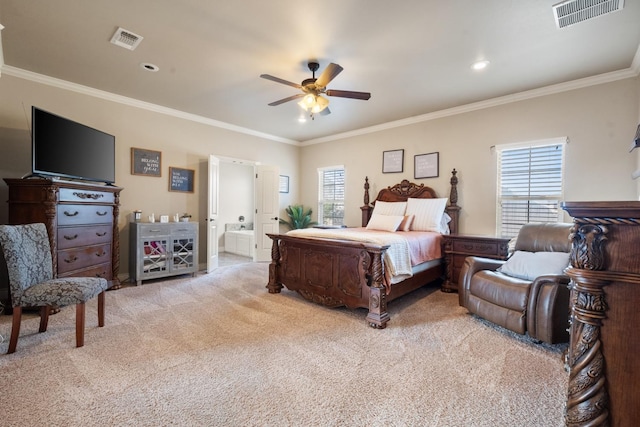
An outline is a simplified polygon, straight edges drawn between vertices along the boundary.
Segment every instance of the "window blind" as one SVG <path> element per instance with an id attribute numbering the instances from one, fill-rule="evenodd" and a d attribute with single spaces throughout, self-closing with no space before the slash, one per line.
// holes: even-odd
<path id="1" fill-rule="evenodd" d="M 560 217 L 559 212 L 559 204 L 563 197 L 563 181 L 564 143 L 545 145 L 534 145 L 526 147 L 498 149 L 498 217 L 499 234 L 503 237 L 512 237 L 516 236 L 521 226 L 526 223 L 558 222 Z"/>
<path id="2" fill-rule="evenodd" d="M 343 165 L 335 167 L 319 169 L 319 190 L 318 223 L 323 225 L 340 226 L 344 224 L 345 177 L 344 169 Z"/>

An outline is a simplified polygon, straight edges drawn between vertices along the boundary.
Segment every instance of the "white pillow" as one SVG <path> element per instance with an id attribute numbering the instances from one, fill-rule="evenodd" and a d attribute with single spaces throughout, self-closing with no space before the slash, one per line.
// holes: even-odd
<path id="1" fill-rule="evenodd" d="M 563 274 L 564 270 L 569 266 L 569 253 L 561 252 L 537 252 L 515 251 L 511 257 L 497 270 L 510 276 L 527 280 L 533 280 L 539 276 L 551 274 Z"/>
<path id="2" fill-rule="evenodd" d="M 407 202 L 392 202 L 376 201 L 374 205 L 374 209 L 372 214 L 389 215 L 395 216 L 400 215 L 405 215 L 406 205 L 407 207 Z"/>
<path id="3" fill-rule="evenodd" d="M 450 231 L 449 222 L 451 222 L 452 218 L 445 212 L 444 212 L 441 219 L 440 228 L 439 232 L 442 234 L 449 235 Z"/>
<path id="4" fill-rule="evenodd" d="M 413 223 L 414 215 L 405 215 L 403 219 L 398 228 L 399 231 L 410 231 L 412 223 Z"/>
<path id="5" fill-rule="evenodd" d="M 379 230 L 384 231 L 395 232 L 402 221 L 403 221 L 404 217 L 403 215 L 383 215 L 374 213 L 371 218 L 366 227 L 366 229 L 371 230 Z"/>
<path id="6" fill-rule="evenodd" d="M 409 198 L 407 202 L 406 215 L 415 215 L 411 229 L 417 231 L 428 231 L 441 232 L 441 222 L 448 198 L 439 198 L 423 199 Z"/>

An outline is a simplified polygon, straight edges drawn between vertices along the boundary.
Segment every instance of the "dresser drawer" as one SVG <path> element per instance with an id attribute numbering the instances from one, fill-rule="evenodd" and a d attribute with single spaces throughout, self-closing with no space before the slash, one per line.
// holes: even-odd
<path id="1" fill-rule="evenodd" d="M 152 223 L 147 224 L 139 224 L 138 229 L 139 237 L 146 238 L 160 236 L 166 236 L 171 234 L 171 224 L 164 224 L 160 223 L 159 225 Z"/>
<path id="2" fill-rule="evenodd" d="M 58 226 L 88 224 L 109 224 L 113 222 L 113 207 L 111 206 L 83 205 L 70 204 L 68 205 L 57 205 Z"/>
<path id="3" fill-rule="evenodd" d="M 99 264 L 109 262 L 111 259 L 111 244 L 103 244 L 57 251 L 57 270 L 59 274 L 72 271 Z"/>
<path id="4" fill-rule="evenodd" d="M 112 225 L 108 224 L 104 225 L 69 227 L 59 227 L 57 234 L 57 250 L 65 249 L 102 243 L 110 243 L 112 240 Z"/>
<path id="5" fill-rule="evenodd" d="M 59 188 L 59 202 L 89 202 L 111 204 L 115 202 L 115 198 L 114 193 L 110 192 L 97 191 L 68 188 Z"/>
<path id="6" fill-rule="evenodd" d="M 103 264 L 98 265 L 79 270 L 75 270 L 68 272 L 59 274 L 58 277 L 95 277 L 104 278 L 108 280 L 112 280 L 112 271 L 111 264 L 112 263 L 108 262 Z"/>
<path id="7" fill-rule="evenodd" d="M 484 254 L 489 255 L 498 255 L 498 242 L 487 241 L 459 240 L 455 240 L 453 243 L 453 252 L 458 253 L 467 253 L 475 255 L 480 256 Z"/>

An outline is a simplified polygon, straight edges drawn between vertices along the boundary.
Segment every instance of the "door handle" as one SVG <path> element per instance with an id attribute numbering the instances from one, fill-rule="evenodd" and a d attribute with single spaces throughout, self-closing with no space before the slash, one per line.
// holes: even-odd
<path id="1" fill-rule="evenodd" d="M 276 220 L 280 219 L 277 217 L 273 217 L 275 218 L 271 218 L 271 220 Z"/>

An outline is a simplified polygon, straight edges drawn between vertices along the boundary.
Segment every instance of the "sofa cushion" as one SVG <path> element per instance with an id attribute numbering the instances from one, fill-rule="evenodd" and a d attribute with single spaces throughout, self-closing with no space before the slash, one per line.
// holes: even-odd
<path id="1" fill-rule="evenodd" d="M 498 270 L 506 275 L 527 280 L 534 281 L 538 276 L 553 274 L 563 274 L 564 270 L 569 266 L 569 253 L 563 252 L 536 252 L 516 251 Z"/>
<path id="2" fill-rule="evenodd" d="M 470 294 L 480 299 L 488 302 L 494 305 L 517 311 L 523 314 L 526 312 L 529 292 L 531 282 L 527 280 L 511 277 L 495 271 L 487 270 L 482 270 L 473 275 L 469 287 Z"/>

